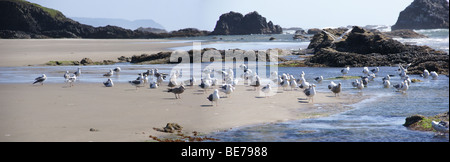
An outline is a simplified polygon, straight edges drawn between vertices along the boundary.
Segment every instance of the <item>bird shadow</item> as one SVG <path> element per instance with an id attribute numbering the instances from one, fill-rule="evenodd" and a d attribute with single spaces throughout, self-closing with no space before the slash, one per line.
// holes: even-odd
<path id="1" fill-rule="evenodd" d="M 267 98 L 264 96 L 255 96 L 255 98 Z"/>
<path id="2" fill-rule="evenodd" d="M 296 98 L 299 100 L 309 100 L 306 98 Z"/>
<path id="3" fill-rule="evenodd" d="M 310 103 L 307 101 L 297 101 L 300 103 Z"/>
<path id="4" fill-rule="evenodd" d="M 213 105 L 201 105 L 201 107 L 213 107 Z"/>
<path id="5" fill-rule="evenodd" d="M 162 98 L 165 100 L 178 100 L 175 98 Z"/>

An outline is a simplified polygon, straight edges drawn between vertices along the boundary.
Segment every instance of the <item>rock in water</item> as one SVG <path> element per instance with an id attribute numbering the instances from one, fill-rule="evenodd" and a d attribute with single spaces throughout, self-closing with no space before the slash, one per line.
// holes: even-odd
<path id="1" fill-rule="evenodd" d="M 240 13 L 235 12 L 231 11 L 231 12 L 221 15 L 219 19 L 216 24 L 215 28 L 211 35 L 235 35 L 258 34 L 282 34 L 282 28 L 278 25 L 274 25 L 271 21 L 267 22 L 265 17 L 263 17 L 255 11 L 248 14 L 244 16 Z"/>
<path id="2" fill-rule="evenodd" d="M 406 9 L 401 12 L 397 21 L 395 25 L 392 26 L 392 30 L 405 29 L 429 29 L 444 28 L 449 29 L 449 2 L 446 0 L 414 0 Z"/>

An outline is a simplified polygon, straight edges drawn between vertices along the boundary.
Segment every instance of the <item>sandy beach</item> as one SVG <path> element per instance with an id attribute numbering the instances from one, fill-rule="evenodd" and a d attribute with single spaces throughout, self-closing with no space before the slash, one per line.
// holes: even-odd
<path id="1" fill-rule="evenodd" d="M 158 89 L 151 89 L 144 87 L 137 90 L 129 84 L 119 84 L 111 88 L 107 88 L 101 84 L 77 84 L 73 87 L 69 87 L 65 84 L 46 84 L 42 86 L 27 84 L 0 84 L 0 141 L 72 141 L 81 142 L 92 141 L 96 142 L 105 141 L 152 141 L 149 136 L 166 136 L 170 134 L 156 131 L 152 128 L 162 128 L 168 123 L 177 123 L 183 127 L 183 132 L 188 133 L 195 131 L 205 134 L 217 131 L 225 131 L 236 127 L 257 124 L 309 118 L 328 115 L 350 109 L 348 105 L 361 100 L 361 97 L 344 93 L 337 98 L 331 93 L 318 93 L 314 98 L 314 103 L 305 103 L 306 97 L 301 90 L 280 92 L 273 96 L 268 98 L 261 96 L 251 87 L 243 85 L 236 87 L 236 91 L 227 98 L 223 98 L 218 102 L 218 106 L 212 106 L 206 98 L 213 90 L 209 90 L 205 95 L 198 87 L 190 87 L 181 95 L 181 99 L 175 99 L 174 94 L 164 92 L 167 88 L 166 84 Z M 91 127 L 99 131 L 90 131 Z"/>
<path id="2" fill-rule="evenodd" d="M 164 51 L 168 51 L 167 48 L 192 45 L 192 43 L 175 42 L 171 44 L 169 40 L 155 39 L 0 39 L 0 62 L 0 66 L 17 66 L 40 65 L 47 63 L 49 61 L 79 61 L 86 57 L 90 58 L 94 61 L 112 60 L 115 61 L 121 56 L 130 57 L 134 55 L 149 54 Z"/>

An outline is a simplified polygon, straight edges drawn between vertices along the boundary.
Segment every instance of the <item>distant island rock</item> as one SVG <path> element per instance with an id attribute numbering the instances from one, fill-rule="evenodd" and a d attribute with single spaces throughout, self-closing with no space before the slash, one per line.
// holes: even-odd
<path id="1" fill-rule="evenodd" d="M 101 27 L 95 27 L 83 24 L 68 18 L 59 11 L 41 6 L 37 4 L 21 0 L 0 0 L 0 38 L 15 39 L 46 38 L 84 38 L 107 39 L 138 39 L 178 37 L 197 36 L 202 36 L 207 35 L 211 32 L 205 31 L 201 31 L 197 29 L 189 28 L 179 30 L 168 33 L 155 33 L 144 30 L 131 30 L 109 25 Z"/>
<path id="2" fill-rule="evenodd" d="M 219 19 L 216 24 L 215 28 L 211 35 L 237 35 L 260 34 L 282 34 L 282 28 L 278 25 L 274 25 L 272 21 L 267 22 L 266 18 L 261 15 L 255 11 L 247 14 L 245 16 L 240 13 L 235 12 L 231 11 L 231 12 L 221 15 Z"/>
<path id="3" fill-rule="evenodd" d="M 392 30 L 405 29 L 426 29 L 449 28 L 449 2 L 446 0 L 414 0 L 406 9 L 401 12 L 395 25 L 392 26 Z"/>
<path id="4" fill-rule="evenodd" d="M 76 17 L 69 17 L 73 20 L 83 24 L 90 25 L 94 27 L 108 26 L 109 25 L 121 27 L 125 29 L 128 29 L 135 30 L 141 27 L 146 28 L 153 28 L 160 29 L 164 30 L 164 27 L 158 23 L 153 20 L 149 19 L 136 20 L 132 21 L 123 19 L 103 18 L 96 18 Z"/>

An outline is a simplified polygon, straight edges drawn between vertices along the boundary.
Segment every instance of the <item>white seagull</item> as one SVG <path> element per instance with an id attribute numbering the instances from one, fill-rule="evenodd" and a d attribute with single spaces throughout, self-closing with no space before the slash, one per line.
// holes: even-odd
<path id="1" fill-rule="evenodd" d="M 430 74 L 433 80 L 437 80 L 439 75 L 434 71 L 433 70 Z"/>
<path id="2" fill-rule="evenodd" d="M 103 82 L 104 86 L 107 87 L 113 87 L 114 86 L 113 82 L 109 77 L 108 80 L 105 82 Z"/>
<path id="3" fill-rule="evenodd" d="M 268 84 L 261 89 L 261 90 L 264 94 L 265 92 L 265 96 L 267 99 L 267 94 L 271 92 L 272 89 L 271 88 L 270 84 Z"/>
<path id="4" fill-rule="evenodd" d="M 313 98 L 316 93 L 315 87 L 317 87 L 313 84 L 308 87 L 310 88 L 306 88 L 304 91 L 305 94 L 308 98 L 308 103 L 311 99 L 312 101 L 313 102 L 314 102 Z"/>
<path id="5" fill-rule="evenodd" d="M 210 94 L 207 98 L 210 102 L 211 101 L 212 106 L 214 101 L 215 103 L 216 101 L 216 106 L 218 106 L 218 100 L 220 99 L 219 92 L 216 88 L 213 93 L 214 94 Z"/>
<path id="6" fill-rule="evenodd" d="M 440 136 L 441 135 L 449 132 L 449 122 L 441 121 L 440 122 L 432 121 L 431 124 L 432 124 L 432 128 L 436 130 Z"/>
<path id="7" fill-rule="evenodd" d="M 348 73 L 350 69 L 350 67 L 347 67 L 343 69 L 342 68 L 341 72 L 343 75 L 344 77 L 347 73 L 348 75 Z"/>
<path id="8" fill-rule="evenodd" d="M 41 83 L 42 86 L 43 84 L 43 83 L 47 78 L 45 74 L 41 74 L 43 75 L 40 77 L 35 78 L 35 82 L 32 84 Z"/>

